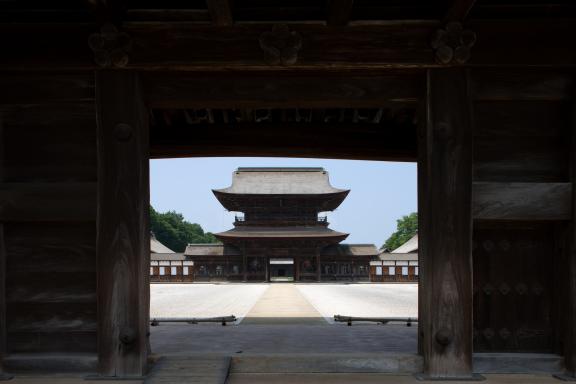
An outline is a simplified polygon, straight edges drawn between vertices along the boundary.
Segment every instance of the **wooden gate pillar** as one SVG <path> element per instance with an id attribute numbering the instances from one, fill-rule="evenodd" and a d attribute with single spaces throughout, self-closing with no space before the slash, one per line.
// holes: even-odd
<path id="1" fill-rule="evenodd" d="M 4 235 L 4 224 L 0 221 L 0 381 L 5 380 L 10 380 L 13 376 L 4 373 L 4 366 L 3 362 L 6 351 L 6 338 L 7 334 L 6 313 L 6 264 L 7 258 Z M 2 115 L 0 115 L 0 182 L 3 182 L 4 168 L 4 145 L 3 122 Z"/>
<path id="2" fill-rule="evenodd" d="M 566 298 L 564 311 L 565 317 L 563 326 L 564 343 L 565 366 L 566 370 L 565 374 L 556 376 L 564 381 L 576 381 L 576 151 L 576 98 L 572 105 L 573 112 L 572 117 L 572 139 L 571 162 L 570 167 L 571 171 L 572 191 L 572 218 L 568 232 L 568 251 L 564 265 L 566 272 L 565 276 L 566 282 L 564 286 L 567 292 L 564 297 Z"/>
<path id="3" fill-rule="evenodd" d="M 146 372 L 149 325 L 149 269 L 150 261 L 149 203 L 149 130 L 146 110 L 137 73 L 129 71 L 102 70 L 96 72 L 96 86 L 98 133 L 97 264 L 98 282 L 98 351 L 100 376 L 124 378 L 144 376 Z"/>
<path id="4" fill-rule="evenodd" d="M 472 255 L 471 251 L 472 233 L 471 199 L 472 181 L 472 119 L 468 75 L 466 70 L 460 68 L 430 69 L 427 75 L 426 126 L 419 148 L 419 227 L 420 255 L 422 266 L 419 316 L 421 320 L 421 349 L 424 359 L 424 373 L 418 378 L 435 380 L 444 378 L 469 380 L 477 378 L 472 374 Z"/>

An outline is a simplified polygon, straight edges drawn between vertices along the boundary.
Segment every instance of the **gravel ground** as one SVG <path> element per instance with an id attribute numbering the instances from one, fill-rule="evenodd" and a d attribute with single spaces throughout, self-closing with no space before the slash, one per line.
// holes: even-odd
<path id="1" fill-rule="evenodd" d="M 418 317 L 418 284 L 297 284 L 296 286 L 304 296 L 328 322 L 333 323 L 333 316 L 337 314 L 348 316 L 369 317 Z"/>
<path id="2" fill-rule="evenodd" d="M 211 317 L 233 315 L 239 318 L 243 318 L 268 288 L 269 284 L 151 284 L 151 317 Z"/>
<path id="3" fill-rule="evenodd" d="M 318 312 L 330 322 L 335 314 L 355 316 L 385 317 L 390 316 L 402 316 L 417 317 L 418 284 L 293 284 L 298 290 Z M 270 286 L 270 284 L 258 284 L 226 283 L 224 284 L 151 284 L 151 317 L 202 317 L 221 316 L 233 314 L 242 319 L 254 306 Z"/>

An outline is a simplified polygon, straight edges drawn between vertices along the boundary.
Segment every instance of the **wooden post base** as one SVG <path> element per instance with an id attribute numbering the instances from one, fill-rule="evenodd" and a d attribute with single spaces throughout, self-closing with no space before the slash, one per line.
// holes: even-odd
<path id="1" fill-rule="evenodd" d="M 431 376 L 427 374 L 422 373 L 418 373 L 413 376 L 419 381 L 482 381 L 486 380 L 485 377 L 479 374 L 474 374 L 463 376 L 439 377 L 435 376 Z"/>

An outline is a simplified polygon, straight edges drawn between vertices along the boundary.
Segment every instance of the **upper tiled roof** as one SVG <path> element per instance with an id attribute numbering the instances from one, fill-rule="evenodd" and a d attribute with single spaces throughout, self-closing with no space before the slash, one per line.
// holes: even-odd
<path id="1" fill-rule="evenodd" d="M 251 238 L 266 239 L 307 238 L 330 238 L 342 240 L 346 238 L 348 234 L 332 230 L 321 226 L 307 227 L 303 226 L 293 227 L 288 226 L 284 227 L 264 227 L 248 226 L 246 227 L 237 227 L 231 230 L 214 234 L 220 239 L 232 239 Z"/>
<path id="2" fill-rule="evenodd" d="M 233 174 L 233 178 L 232 185 L 227 188 L 214 190 L 215 193 L 238 194 L 284 195 L 298 195 L 321 194 L 347 193 L 348 190 L 335 188 L 330 185 L 328 172 L 321 168 L 261 168 L 239 168 Z"/>

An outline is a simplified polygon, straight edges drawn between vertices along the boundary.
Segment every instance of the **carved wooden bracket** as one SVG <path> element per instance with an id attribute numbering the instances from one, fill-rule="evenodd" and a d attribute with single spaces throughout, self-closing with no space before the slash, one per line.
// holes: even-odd
<path id="1" fill-rule="evenodd" d="M 129 61 L 129 54 L 132 45 L 132 41 L 130 37 L 127 33 L 119 31 L 113 24 L 106 24 L 101 27 L 99 32 L 90 35 L 88 43 L 94 54 L 95 63 L 99 66 L 104 68 L 111 67 L 125 67 Z"/>
<path id="2" fill-rule="evenodd" d="M 298 54 L 302 44 L 301 35 L 294 31 L 290 31 L 287 25 L 284 24 L 274 25 L 271 31 L 265 32 L 259 37 L 260 46 L 266 54 L 266 58 L 269 63 L 273 65 L 282 65 L 286 66 L 295 64 L 298 59 Z"/>
<path id="3" fill-rule="evenodd" d="M 445 29 L 441 29 L 437 30 L 432 40 L 431 45 L 435 52 L 436 61 L 440 64 L 448 65 L 449 64 L 464 64 L 471 58 L 471 49 L 474 45 L 476 41 L 476 35 L 473 31 L 463 29 L 462 23 L 456 22 L 451 22 L 446 25 Z"/>

